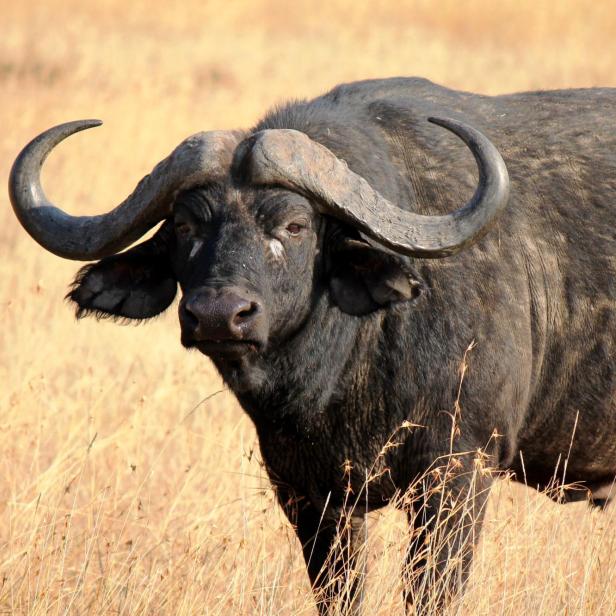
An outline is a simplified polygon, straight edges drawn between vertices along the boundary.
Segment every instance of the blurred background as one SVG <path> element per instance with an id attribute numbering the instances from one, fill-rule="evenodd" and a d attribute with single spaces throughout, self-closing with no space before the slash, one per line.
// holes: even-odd
<path id="1" fill-rule="evenodd" d="M 205 358 L 182 350 L 175 308 L 151 323 L 136 327 L 76 320 L 63 297 L 78 265 L 44 252 L 18 227 L 5 192 L 0 194 L 0 614 L 310 614 L 314 611 L 299 550 L 292 532 L 275 507 L 261 468 L 254 431 Z M 616 4 L 596 1 L 460 0 L 362 3 L 355 0 L 221 2 L 25 0 L 2 4 L 0 26 L 0 177 L 5 183 L 12 161 L 22 146 L 42 130 L 66 120 L 99 117 L 105 126 L 73 137 L 51 155 L 42 180 L 49 197 L 73 213 L 101 213 L 122 200 L 148 171 L 187 135 L 202 130 L 251 126 L 270 106 L 292 98 L 313 97 L 344 81 L 397 75 L 422 76 L 452 88 L 495 94 L 524 90 L 616 85 Z M 616 612 L 613 514 L 590 513 L 583 504 L 561 508 L 523 488 L 503 482 L 495 492 L 467 595 L 451 609 L 456 614 L 606 614 Z M 405 523 L 392 512 L 375 513 L 371 537 L 372 559 L 367 614 L 402 614 L 399 574 Z"/>

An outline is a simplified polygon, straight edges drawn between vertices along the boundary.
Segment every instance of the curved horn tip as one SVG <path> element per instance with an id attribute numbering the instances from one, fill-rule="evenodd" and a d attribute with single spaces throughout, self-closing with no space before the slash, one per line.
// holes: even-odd
<path id="1" fill-rule="evenodd" d="M 427 118 L 428 122 L 444 128 L 457 136 L 468 145 L 470 146 L 472 141 L 478 141 L 491 148 L 496 149 L 486 136 L 479 130 L 473 126 L 462 121 L 451 118 L 447 118 L 431 116 Z"/>
<path id="2" fill-rule="evenodd" d="M 21 151 L 16 158 L 11 169 L 9 180 L 9 185 L 12 190 L 18 177 L 23 171 L 23 165 L 30 167 L 33 164 L 40 167 L 51 150 L 62 141 L 76 133 L 87 129 L 97 127 L 104 123 L 98 119 L 86 119 L 66 122 L 55 126 L 41 133 L 30 141 Z M 28 171 L 32 171 L 29 167 Z"/>
<path id="3" fill-rule="evenodd" d="M 435 116 L 431 116 L 427 118 L 428 123 L 429 122 L 437 125 L 444 126 L 450 123 L 455 122 L 454 120 L 446 118 L 440 118 Z"/>
<path id="4" fill-rule="evenodd" d="M 80 122 L 90 127 L 99 126 L 103 124 L 103 120 L 97 119 L 92 118 L 90 119 L 78 120 L 74 122 Z"/>
<path id="5" fill-rule="evenodd" d="M 474 132 L 478 132 L 477 130 L 461 121 L 450 118 L 445 118 L 433 116 L 427 117 L 427 121 L 431 123 L 442 127 L 452 132 L 459 135 L 460 130 L 467 132 L 471 131 Z"/>
<path id="6" fill-rule="evenodd" d="M 103 123 L 103 121 L 99 119 L 85 119 L 77 122 L 81 122 L 84 126 L 84 128 L 89 128 L 101 126 Z"/>
<path id="7" fill-rule="evenodd" d="M 99 119 L 84 119 L 82 120 L 76 120 L 63 123 L 55 126 L 48 130 L 43 132 L 40 136 L 47 134 L 53 131 L 55 132 L 59 129 L 69 129 L 71 134 L 84 130 L 91 128 L 97 127 L 102 125 L 103 121 Z"/>

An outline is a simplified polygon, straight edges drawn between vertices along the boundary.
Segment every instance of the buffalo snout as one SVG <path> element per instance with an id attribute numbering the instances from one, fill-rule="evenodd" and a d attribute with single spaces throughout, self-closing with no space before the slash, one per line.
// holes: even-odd
<path id="1" fill-rule="evenodd" d="M 180 303 L 179 314 L 182 333 L 182 342 L 185 346 L 196 347 L 207 355 L 238 356 L 251 351 L 257 351 L 265 345 L 267 338 L 267 324 L 262 304 L 254 295 L 245 290 L 235 287 L 217 288 L 201 287 L 187 293 Z"/>

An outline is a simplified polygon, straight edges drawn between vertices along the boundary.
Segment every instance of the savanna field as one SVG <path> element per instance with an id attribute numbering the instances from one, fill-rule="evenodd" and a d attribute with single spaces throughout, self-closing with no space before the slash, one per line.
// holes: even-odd
<path id="1" fill-rule="evenodd" d="M 316 613 L 298 541 L 277 505 L 261 464 L 254 430 L 205 357 L 181 348 L 176 308 L 147 324 L 128 326 L 85 319 L 78 323 L 63 297 L 78 266 L 41 250 L 18 226 L 3 187 L 0 196 L 0 614 L 249 615 Z M 394 75 L 421 75 L 448 86 L 490 94 L 524 90 L 616 84 L 616 9 L 608 2 L 454 1 L 379 2 L 378 7 L 349 0 L 334 0 L 318 8 L 314 2 L 185 2 L 176 7 L 160 0 L 22 1 L 0 6 L 0 176 L 4 187 L 14 155 L 28 140 L 45 128 L 72 119 L 100 117 L 106 125 L 68 139 L 49 159 L 43 178 L 47 195 L 74 214 L 104 212 L 125 197 L 148 171 L 187 135 L 202 130 L 250 126 L 271 106 L 286 99 L 315 96 L 343 81 Z M 592 511 L 583 503 L 560 506 L 524 487 L 501 480 L 493 492 L 466 595 L 452 604 L 450 615 L 606 615 L 616 613 L 616 510 Z M 371 514 L 366 615 L 403 615 L 400 573 L 407 521 L 395 511 L 384 510 Z"/>

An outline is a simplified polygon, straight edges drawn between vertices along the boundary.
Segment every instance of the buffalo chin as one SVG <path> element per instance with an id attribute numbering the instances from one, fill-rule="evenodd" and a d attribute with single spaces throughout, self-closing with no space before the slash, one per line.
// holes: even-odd
<path id="1" fill-rule="evenodd" d="M 242 402 L 243 395 L 247 394 L 252 395 L 261 390 L 267 379 L 267 374 L 260 354 L 252 352 L 248 352 L 241 355 L 234 357 L 227 355 L 208 355 L 225 383 Z"/>
<path id="2" fill-rule="evenodd" d="M 254 341 L 238 341 L 234 340 L 224 341 L 195 341 L 197 340 L 186 341 L 182 340 L 182 344 L 188 348 L 195 348 L 205 355 L 213 359 L 226 360 L 236 360 L 248 356 L 257 354 L 261 345 Z"/>

